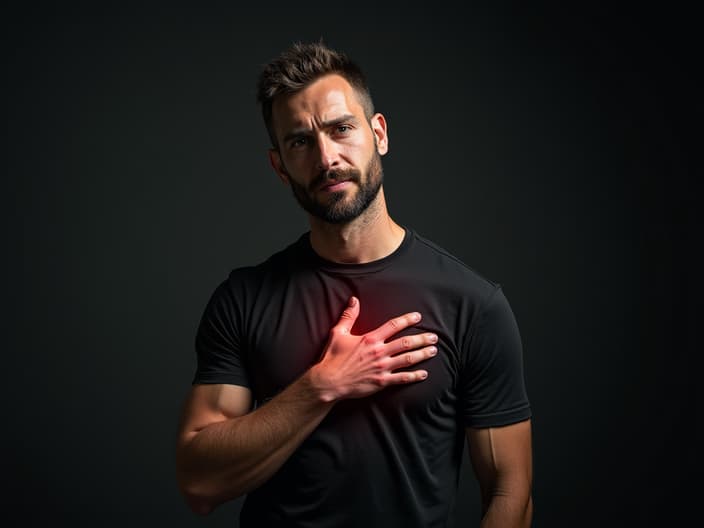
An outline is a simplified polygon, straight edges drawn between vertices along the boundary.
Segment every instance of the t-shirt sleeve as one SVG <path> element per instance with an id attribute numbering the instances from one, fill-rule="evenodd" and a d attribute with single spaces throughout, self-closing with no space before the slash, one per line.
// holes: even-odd
<path id="1" fill-rule="evenodd" d="M 524 380 L 522 343 L 515 317 L 500 286 L 497 286 L 480 308 L 469 329 L 466 355 L 461 375 L 461 408 L 466 426 L 479 428 L 486 427 L 496 427 L 521 421 L 532 417 Z"/>
<path id="2" fill-rule="evenodd" d="M 206 306 L 198 328 L 195 343 L 197 355 L 197 366 L 193 384 L 230 384 L 250 387 L 245 365 L 241 336 L 241 315 L 231 281 L 224 281 L 215 290 Z"/>

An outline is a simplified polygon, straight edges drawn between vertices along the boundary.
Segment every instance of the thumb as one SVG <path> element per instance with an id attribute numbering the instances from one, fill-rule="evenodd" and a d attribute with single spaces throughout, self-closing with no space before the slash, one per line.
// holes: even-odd
<path id="1" fill-rule="evenodd" d="M 350 333 L 351 330 L 360 312 L 360 304 L 358 299 L 354 296 L 352 296 L 349 301 L 338 322 L 338 328 L 344 333 Z"/>

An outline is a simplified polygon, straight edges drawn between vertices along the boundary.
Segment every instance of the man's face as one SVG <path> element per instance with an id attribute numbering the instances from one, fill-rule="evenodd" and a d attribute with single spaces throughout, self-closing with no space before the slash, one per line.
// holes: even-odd
<path id="1" fill-rule="evenodd" d="M 272 165 L 281 178 L 290 185 L 295 198 L 308 213 L 326 222 L 337 224 L 350 222 L 366 210 L 377 196 L 382 184 L 381 156 L 387 152 L 386 122 L 381 114 L 377 114 L 368 121 L 352 87 L 341 76 L 329 75 L 318 80 L 303 90 L 291 96 L 275 99 L 273 107 L 273 122 L 279 148 L 270 152 Z"/>

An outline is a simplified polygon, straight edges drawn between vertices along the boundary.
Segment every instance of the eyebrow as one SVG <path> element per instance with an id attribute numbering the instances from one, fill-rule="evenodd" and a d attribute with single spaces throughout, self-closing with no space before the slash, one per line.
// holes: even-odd
<path id="1" fill-rule="evenodd" d="M 357 118 L 351 114 L 347 114 L 328 121 L 321 122 L 321 128 L 330 128 L 348 122 L 357 123 Z M 292 139 L 312 133 L 312 129 L 308 128 L 296 128 L 284 136 L 283 141 L 285 143 Z"/>

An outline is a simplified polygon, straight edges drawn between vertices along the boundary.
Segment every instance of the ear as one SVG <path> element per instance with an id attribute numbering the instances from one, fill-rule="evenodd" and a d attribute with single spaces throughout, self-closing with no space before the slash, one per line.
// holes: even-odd
<path id="1" fill-rule="evenodd" d="M 271 148 L 268 152 L 269 160 L 272 167 L 276 174 L 277 174 L 284 184 L 289 185 L 289 175 L 281 159 L 280 152 L 275 148 Z"/>
<path id="2" fill-rule="evenodd" d="M 376 113 L 371 119 L 370 123 L 375 139 L 378 153 L 383 156 L 387 153 L 389 148 L 388 141 L 387 124 L 384 116 L 380 113 Z"/>

